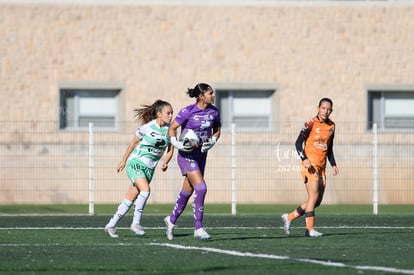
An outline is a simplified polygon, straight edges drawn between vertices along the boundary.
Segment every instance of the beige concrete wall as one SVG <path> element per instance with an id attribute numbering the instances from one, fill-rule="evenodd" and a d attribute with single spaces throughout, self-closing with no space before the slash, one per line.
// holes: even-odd
<path id="1" fill-rule="evenodd" d="M 298 124 L 314 114 L 318 100 L 325 96 L 333 98 L 335 111 L 332 116 L 343 132 L 355 133 L 353 143 L 370 144 L 371 134 L 363 127 L 353 127 L 353 121 L 363 126 L 367 119 L 367 87 L 412 87 L 414 66 L 414 6 L 397 4 L 391 2 L 359 4 L 356 0 L 343 5 L 337 2 L 318 5 L 291 4 L 265 5 L 212 5 L 120 4 L 102 5 L 0 4 L 0 84 L 0 121 L 11 121 L 3 130 L 1 137 L 3 152 L 11 149 L 8 143 L 37 144 L 71 141 L 80 143 L 88 138 L 57 131 L 55 123 L 48 123 L 46 134 L 33 135 L 17 121 L 57 121 L 59 116 L 59 84 L 68 83 L 89 85 L 114 83 L 123 87 L 125 102 L 123 114 L 126 120 L 132 119 L 132 110 L 140 104 L 149 104 L 159 97 L 170 101 L 176 110 L 193 101 L 185 95 L 186 89 L 201 81 L 217 85 L 236 83 L 277 83 L 280 109 L 276 111 L 280 120 L 285 122 L 286 132 L 296 133 Z M 2 167 L 2 182 L 14 187 L 19 181 L 19 174 L 10 176 Z M 245 201 L 284 201 L 279 197 L 266 197 L 258 192 L 253 199 L 247 194 Z M 288 136 L 277 136 L 276 142 L 289 143 L 297 137 L 293 134 Z M 54 201 L 54 183 L 50 183 L 51 194 L 39 200 L 46 202 Z M 178 185 L 160 201 L 172 201 Z M 120 192 L 105 198 L 101 201 L 118 201 L 123 185 Z M 2 166 L 9 161 L 13 153 L 2 153 Z M 7 195 L 11 202 L 20 201 L 18 190 L 12 195 Z M 346 135 L 337 135 L 338 144 L 349 143 Z M 12 159 L 18 163 L 25 162 L 28 166 L 33 160 Z M 229 200 L 216 193 L 216 201 Z M 344 186 L 350 186 L 352 178 L 343 181 Z M 130 136 L 126 133 L 121 142 L 128 142 Z M 298 186 L 298 195 L 303 193 L 302 186 Z M 370 202 L 370 193 L 362 199 Z M 230 141 L 224 132 L 223 142 Z M 333 203 L 344 199 L 332 199 Z M 242 136 L 241 140 L 252 140 Z M 404 138 L 409 143 L 412 138 Z M 123 147 L 117 153 L 123 153 Z M 219 169 L 208 173 L 216 173 Z"/>
<path id="2" fill-rule="evenodd" d="M 125 113 L 129 114 L 141 102 L 150 102 L 157 97 L 169 99 L 176 108 L 192 101 L 184 94 L 186 88 L 201 80 L 211 83 L 246 82 L 267 82 L 278 83 L 280 96 L 280 120 L 301 121 L 314 111 L 318 99 L 323 96 L 330 96 L 335 100 L 335 120 L 358 121 L 366 119 L 366 89 L 367 84 L 402 85 L 413 84 L 414 6 L 373 5 L 271 6 L 136 5 L 12 5 L 2 4 L 0 10 L 0 28 L 1 76 L 2 90 L 0 103 L 2 120 L 52 120 L 58 117 L 58 85 L 62 82 L 113 82 L 124 83 L 126 95 Z"/>

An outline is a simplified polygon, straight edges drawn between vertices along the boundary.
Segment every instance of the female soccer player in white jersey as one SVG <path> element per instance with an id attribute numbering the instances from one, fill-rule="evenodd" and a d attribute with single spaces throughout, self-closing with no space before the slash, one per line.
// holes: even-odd
<path id="1" fill-rule="evenodd" d="M 151 105 L 142 105 L 142 108 L 135 109 L 135 119 L 141 122 L 141 126 L 137 130 L 133 138 L 129 144 L 124 155 L 117 167 L 118 173 L 127 167 L 127 174 L 130 180 L 131 185 L 122 202 L 120 203 L 116 212 L 105 227 L 105 231 L 113 238 L 119 237 L 116 231 L 116 226 L 119 221 L 128 211 L 134 202 L 135 207 L 133 221 L 131 225 L 131 230 L 138 236 L 143 236 L 145 233 L 140 223 L 143 212 L 148 198 L 150 194 L 150 183 L 157 165 L 159 161 L 166 151 L 165 157 L 161 166 L 162 171 L 167 171 L 169 161 L 170 161 L 173 155 L 173 151 L 168 133 L 168 129 L 173 116 L 173 109 L 169 102 L 161 100 L 157 100 Z"/>

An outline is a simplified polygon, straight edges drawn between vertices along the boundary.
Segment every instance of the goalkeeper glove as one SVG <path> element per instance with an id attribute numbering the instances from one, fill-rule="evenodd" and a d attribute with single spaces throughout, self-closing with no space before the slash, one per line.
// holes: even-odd
<path id="1" fill-rule="evenodd" d="M 184 145 L 182 141 L 177 141 L 176 137 L 172 137 L 171 140 L 171 144 L 176 148 L 181 151 L 186 152 L 191 152 L 193 149 L 194 148 L 190 145 Z"/>
<path id="2" fill-rule="evenodd" d="M 207 141 L 203 142 L 201 150 L 202 153 L 206 152 L 212 148 L 216 143 L 217 141 L 217 139 L 214 135 L 212 138 Z"/>

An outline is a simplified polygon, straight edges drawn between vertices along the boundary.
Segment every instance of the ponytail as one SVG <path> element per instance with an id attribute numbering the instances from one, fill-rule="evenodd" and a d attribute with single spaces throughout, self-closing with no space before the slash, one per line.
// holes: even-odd
<path id="1" fill-rule="evenodd" d="M 171 104 L 165 101 L 158 99 L 151 105 L 140 105 L 143 107 L 134 109 L 135 115 L 134 114 L 134 119 L 142 124 L 145 124 L 157 118 L 157 113 L 162 111 L 163 106 L 171 106 Z"/>
<path id="2" fill-rule="evenodd" d="M 204 95 L 204 93 L 211 89 L 212 91 L 212 87 L 208 84 L 204 83 L 199 83 L 193 88 L 188 88 L 187 93 L 191 98 L 198 98 L 199 96 L 200 95 Z"/>

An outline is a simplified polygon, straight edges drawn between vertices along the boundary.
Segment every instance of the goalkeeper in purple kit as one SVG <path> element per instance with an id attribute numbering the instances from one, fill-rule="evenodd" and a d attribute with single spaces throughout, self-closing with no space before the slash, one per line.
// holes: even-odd
<path id="1" fill-rule="evenodd" d="M 171 142 L 178 150 L 177 161 L 184 179 L 183 185 L 181 190 L 177 197 L 175 205 L 170 215 L 165 218 L 164 221 L 167 227 L 166 234 L 168 239 L 172 240 L 174 236 L 174 227 L 177 220 L 184 210 L 190 197 L 194 191 L 193 210 L 195 225 L 194 237 L 204 240 L 212 238 L 203 228 L 203 216 L 204 204 L 207 188 L 204 178 L 204 173 L 208 151 L 214 146 L 220 136 L 220 130 L 221 126 L 220 119 L 220 115 L 218 109 L 213 105 L 215 97 L 213 88 L 209 85 L 204 83 L 199 83 L 194 88 L 188 89 L 187 94 L 192 98 L 196 98 L 196 102 L 180 110 L 172 124 L 170 125 L 169 132 Z M 176 130 L 181 126 L 181 132 L 187 129 L 193 130 L 197 135 L 199 139 L 199 143 L 196 147 L 184 145 L 182 141 L 178 141 L 176 135 Z"/>

